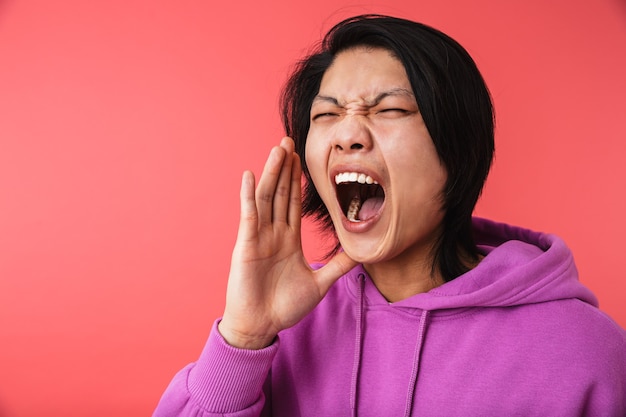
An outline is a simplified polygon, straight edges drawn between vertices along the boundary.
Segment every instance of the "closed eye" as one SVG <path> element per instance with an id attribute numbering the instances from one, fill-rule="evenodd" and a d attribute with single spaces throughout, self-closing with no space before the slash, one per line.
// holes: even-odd
<path id="1" fill-rule="evenodd" d="M 400 118 L 414 114 L 414 112 L 412 111 L 401 108 L 386 108 L 377 111 L 376 114 L 377 115 L 384 118 Z"/>
<path id="2" fill-rule="evenodd" d="M 321 113 L 317 114 L 312 117 L 312 120 L 315 121 L 321 118 L 326 118 L 335 117 L 339 115 L 336 113 L 326 112 L 328 113 Z"/>
<path id="3" fill-rule="evenodd" d="M 409 112 L 409 111 L 404 109 L 398 108 L 389 108 L 387 109 L 383 109 L 378 111 L 378 113 L 386 113 L 397 112 L 405 114 Z"/>

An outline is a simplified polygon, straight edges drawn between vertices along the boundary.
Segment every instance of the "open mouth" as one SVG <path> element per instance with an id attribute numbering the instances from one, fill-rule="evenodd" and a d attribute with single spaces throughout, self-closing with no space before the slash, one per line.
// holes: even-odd
<path id="1" fill-rule="evenodd" d="M 365 174 L 356 172 L 343 172 L 335 175 L 336 193 L 341 209 L 348 220 L 352 222 L 358 222 L 367 220 L 375 216 L 380 210 L 384 202 L 385 196 L 383 188 L 371 177 Z"/>

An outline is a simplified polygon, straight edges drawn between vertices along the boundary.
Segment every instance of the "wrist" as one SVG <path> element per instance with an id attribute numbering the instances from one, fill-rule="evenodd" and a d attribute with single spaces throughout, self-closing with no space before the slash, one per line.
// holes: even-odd
<path id="1" fill-rule="evenodd" d="M 253 335 L 245 334 L 233 329 L 222 319 L 218 325 L 217 329 L 224 340 L 231 346 L 240 349 L 259 350 L 267 347 L 271 345 L 276 337 L 276 335 Z"/>

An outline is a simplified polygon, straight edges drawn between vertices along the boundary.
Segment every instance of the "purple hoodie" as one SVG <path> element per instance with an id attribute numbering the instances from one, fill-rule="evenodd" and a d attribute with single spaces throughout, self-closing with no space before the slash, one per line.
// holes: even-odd
<path id="1" fill-rule="evenodd" d="M 198 361 L 180 370 L 164 394 L 153 416 L 375 416 L 542 416 L 626 416 L 626 332 L 598 309 L 595 296 L 579 282 L 571 253 L 560 238 L 475 218 L 475 237 L 485 257 L 475 269 L 437 288 L 395 303 L 387 303 L 360 265 L 338 280 L 315 310 L 294 327 L 282 332 L 272 346 L 256 351 L 236 349 L 227 344 L 214 327 Z"/>

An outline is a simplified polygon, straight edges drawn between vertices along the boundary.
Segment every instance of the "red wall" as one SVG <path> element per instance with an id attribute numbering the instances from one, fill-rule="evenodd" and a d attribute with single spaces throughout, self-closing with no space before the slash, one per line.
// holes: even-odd
<path id="1" fill-rule="evenodd" d="M 329 26 L 347 15 L 368 12 L 395 14 L 429 23 L 458 39 L 474 55 L 492 90 L 498 114 L 497 159 L 478 211 L 480 215 L 560 234 L 569 242 L 577 258 L 582 280 L 598 294 L 603 309 L 626 327 L 624 248 L 626 201 L 626 132 L 624 98 L 626 94 L 626 8 L 622 0 L 555 1 L 444 0 L 385 0 L 383 7 L 360 7 L 353 1 L 322 0 L 300 4 L 289 0 L 234 2 L 137 0 L 89 2 L 77 0 L 0 0 L 0 415 L 12 417 L 51 416 L 148 416 L 174 372 L 198 355 L 213 320 L 221 313 L 230 254 L 236 231 L 240 174 L 245 167 L 259 171 L 269 148 L 281 137 L 276 97 L 291 63 Z M 311 256 L 320 252 L 312 233 L 306 233 L 306 247 Z"/>

